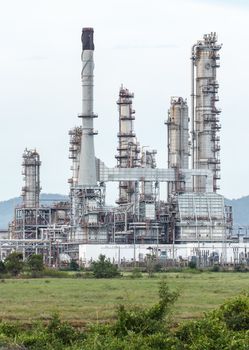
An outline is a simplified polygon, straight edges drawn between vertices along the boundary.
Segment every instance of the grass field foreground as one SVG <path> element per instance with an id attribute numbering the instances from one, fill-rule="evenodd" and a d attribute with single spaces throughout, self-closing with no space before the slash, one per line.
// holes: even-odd
<path id="1" fill-rule="evenodd" d="M 180 295 L 174 307 L 173 312 L 177 320 L 200 318 L 203 313 L 220 305 L 223 301 L 244 291 L 249 292 L 249 273 L 205 273 L 196 274 L 188 273 L 163 273 L 151 278 L 145 277 L 137 279 L 124 278 L 114 279 L 86 279 L 66 278 L 58 279 L 54 278 L 46 279 L 8 279 L 0 281 L 0 319 L 5 320 L 17 320 L 23 323 L 29 323 L 34 320 L 49 320 L 53 313 L 58 313 L 62 319 L 79 326 L 89 322 L 110 321 L 115 317 L 116 308 L 118 304 L 135 305 L 146 307 L 155 303 L 158 299 L 158 286 L 161 279 L 165 277 L 171 289 L 179 291 Z"/>

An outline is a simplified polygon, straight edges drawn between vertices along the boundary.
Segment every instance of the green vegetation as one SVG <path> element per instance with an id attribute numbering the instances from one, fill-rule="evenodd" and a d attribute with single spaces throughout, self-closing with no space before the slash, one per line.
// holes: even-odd
<path id="1" fill-rule="evenodd" d="M 28 268 L 31 272 L 32 277 L 37 277 L 41 276 L 42 271 L 44 270 L 43 257 L 42 255 L 38 254 L 33 254 L 28 258 L 27 263 Z"/>
<path id="2" fill-rule="evenodd" d="M 4 279 L 0 280 L 1 297 L 0 302 L 0 319 L 7 320 L 18 320 L 29 325 L 30 320 L 49 320 L 52 314 L 57 312 L 64 321 L 68 321 L 72 324 L 81 326 L 89 322 L 112 321 L 115 316 L 116 310 L 119 304 L 147 307 L 152 306 L 157 299 L 158 284 L 162 278 L 166 278 L 168 284 L 171 289 L 180 292 L 180 296 L 176 302 L 174 314 L 177 321 L 200 318 L 206 312 L 211 310 L 220 305 L 227 299 L 249 289 L 249 275 L 245 273 L 217 273 L 213 272 L 197 273 L 155 273 L 153 278 L 148 278 L 148 273 L 139 278 L 131 278 L 132 274 L 126 273 L 122 278 L 112 279 L 77 278 L 78 273 L 52 270 L 45 270 L 46 274 L 51 273 L 51 277 L 28 279 Z M 87 272 L 81 272 L 80 276 L 84 277 Z M 53 278 L 58 276 L 62 278 Z"/>
<path id="3" fill-rule="evenodd" d="M 13 276 L 17 276 L 22 270 L 24 265 L 23 261 L 23 257 L 22 253 L 16 252 L 12 252 L 14 253 L 9 254 L 7 258 L 5 260 L 4 264 L 6 268 L 6 272 L 7 271 Z"/>
<path id="4" fill-rule="evenodd" d="M 120 276 L 120 272 L 118 271 L 118 267 L 110 262 L 111 261 L 104 256 L 106 255 L 100 255 L 98 259 L 98 260 L 93 262 L 91 267 L 92 267 L 94 277 L 97 278 L 111 278 L 115 277 Z"/>
<path id="5" fill-rule="evenodd" d="M 72 350 L 156 350 L 162 349 L 179 350 L 247 350 L 249 342 L 249 294 L 242 294 L 233 299 L 226 302 L 216 310 L 210 312 L 197 321 L 189 321 L 179 325 L 173 324 L 170 317 L 170 311 L 178 296 L 177 292 L 171 290 L 165 280 L 161 280 L 159 284 L 159 299 L 151 306 L 142 308 L 120 305 L 113 321 L 105 324 L 99 323 L 86 327 L 84 331 L 77 330 L 67 322 L 63 321 L 55 313 L 48 324 L 34 322 L 27 328 L 22 328 L 20 324 L 5 322 L 0 322 L 0 345 L 2 349 L 45 350 L 57 350 L 61 349 Z M 242 323 L 237 322 L 242 319 Z"/>

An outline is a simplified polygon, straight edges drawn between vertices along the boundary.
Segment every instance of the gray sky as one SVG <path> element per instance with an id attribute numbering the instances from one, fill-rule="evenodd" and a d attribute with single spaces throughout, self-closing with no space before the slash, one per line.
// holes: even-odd
<path id="1" fill-rule="evenodd" d="M 223 46 L 221 53 L 221 67 L 218 72 L 220 102 L 218 106 L 222 108 L 221 121 L 221 193 L 230 199 L 249 194 L 249 162 L 246 156 L 249 149 L 248 127 L 249 123 L 249 88 L 249 51 L 248 28 L 249 8 L 246 1 L 235 1 L 148 0 L 89 0 L 2 0 L 0 16 L 0 116 L 1 120 L 0 137 L 0 160 L 1 164 L 0 183 L 0 201 L 20 194 L 22 185 L 21 164 L 24 147 L 38 149 L 42 159 L 41 177 L 43 192 L 68 193 L 67 180 L 70 176 L 70 162 L 68 158 L 68 129 L 81 123 L 77 116 L 81 109 L 81 83 L 80 79 L 81 65 L 81 29 L 88 26 L 95 27 L 95 111 L 100 117 L 94 122 L 99 134 L 95 139 L 96 156 L 100 158 L 109 166 L 116 166 L 115 157 L 117 144 L 118 118 L 116 102 L 121 83 L 135 93 L 134 106 L 136 111 L 135 130 L 140 143 L 158 150 L 157 167 L 166 167 L 166 128 L 164 124 L 171 96 L 183 96 L 190 100 L 190 47 L 207 32 L 216 31 Z"/>

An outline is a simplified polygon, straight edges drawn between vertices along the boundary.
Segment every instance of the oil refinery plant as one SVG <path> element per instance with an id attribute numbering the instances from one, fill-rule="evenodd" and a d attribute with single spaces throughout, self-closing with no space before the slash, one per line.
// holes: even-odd
<path id="1" fill-rule="evenodd" d="M 94 138 L 97 133 L 94 128 L 94 119 L 98 117 L 94 110 L 94 32 L 92 28 L 83 28 L 81 37 L 82 45 L 82 110 L 79 116 L 81 123 L 69 131 L 70 144 L 69 149 L 71 164 L 70 193 L 68 201 L 44 206 L 40 204 L 40 172 L 41 162 L 37 150 L 24 150 L 23 163 L 24 186 L 22 190 L 22 204 L 16 207 L 13 221 L 9 229 L 10 238 L 1 244 L 1 249 L 7 253 L 14 249 L 21 250 L 25 256 L 34 253 L 42 253 L 47 263 L 51 265 L 57 265 L 61 253 L 83 261 L 94 257 L 92 252 L 101 253 L 100 247 L 105 248 L 105 254 L 111 247 L 119 250 L 127 247 L 127 260 L 131 251 L 133 259 L 139 259 L 134 250 L 154 248 L 173 254 L 174 258 L 184 254 L 182 249 L 188 247 L 185 255 L 193 255 L 194 250 L 208 247 L 210 255 L 217 247 L 226 261 L 229 248 L 239 243 L 232 240 L 232 208 L 225 205 L 223 196 L 218 194 L 220 174 L 220 110 L 217 106 L 219 85 L 217 79 L 220 58 L 219 53 L 221 46 L 217 41 L 216 33 L 207 34 L 192 47 L 191 65 L 192 69 L 191 113 L 190 114 L 186 98 L 178 96 L 171 97 L 167 119 L 164 123 L 167 130 L 167 163 L 163 169 L 156 166 L 156 150 L 142 147 L 137 139 L 134 126 L 135 114 L 133 107 L 134 94 L 122 85 L 118 93 L 117 104 L 118 109 L 116 166 L 111 168 L 95 156 Z M 115 206 L 105 205 L 106 182 L 118 182 L 118 193 Z M 167 198 L 160 198 L 160 183 L 167 183 Z"/>

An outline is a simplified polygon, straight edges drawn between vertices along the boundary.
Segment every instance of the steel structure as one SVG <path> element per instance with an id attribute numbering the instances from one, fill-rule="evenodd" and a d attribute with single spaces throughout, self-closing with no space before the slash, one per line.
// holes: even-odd
<path id="1" fill-rule="evenodd" d="M 71 139 L 70 143 L 71 157 L 73 161 L 72 165 L 73 175 L 71 181 L 70 195 L 71 199 L 71 217 L 72 235 L 75 240 L 87 242 L 90 241 L 106 241 L 106 231 L 101 229 L 102 225 L 102 220 L 101 208 L 104 202 L 104 187 L 97 183 L 96 172 L 96 163 L 94 145 L 94 136 L 98 133 L 94 130 L 93 121 L 97 116 L 93 111 L 93 104 L 94 100 L 93 91 L 94 86 L 93 79 L 94 62 L 93 57 L 94 51 L 93 32 L 93 28 L 83 28 L 81 37 L 82 45 L 82 71 L 81 75 L 82 85 L 82 112 L 79 116 L 82 120 L 82 126 L 74 129 L 70 133 Z"/>
<path id="2" fill-rule="evenodd" d="M 117 102 L 119 110 L 119 121 L 118 144 L 118 154 L 116 155 L 117 163 L 117 168 L 133 168 L 139 166 L 139 154 L 140 150 L 139 147 L 134 130 L 133 122 L 135 119 L 134 112 L 132 105 L 132 99 L 134 96 L 134 94 L 129 92 L 129 90 L 121 86 L 119 93 L 119 98 Z M 134 202 L 137 190 L 136 183 L 131 181 L 127 182 L 122 182 L 122 180 L 119 184 L 119 197 L 116 204 L 122 205 Z"/>
<path id="3" fill-rule="evenodd" d="M 189 122 L 187 101 L 180 97 L 171 97 L 171 103 L 170 108 L 168 114 L 168 119 L 165 124 L 167 125 L 168 145 L 168 168 L 172 168 L 175 170 L 175 174 L 176 180 L 173 182 L 168 182 L 168 201 L 174 193 L 179 193 L 184 191 L 183 183 L 181 178 L 180 169 L 189 169 Z"/>
<path id="4" fill-rule="evenodd" d="M 117 167 L 109 168 L 100 160 L 95 157 L 94 137 L 97 133 L 94 129 L 94 120 L 97 116 L 93 111 L 94 98 L 93 93 L 94 45 L 92 28 L 83 28 L 81 37 L 82 45 L 82 111 L 80 115 L 83 124 L 69 130 L 70 140 L 69 157 L 72 162 L 70 184 L 70 200 L 66 202 L 43 206 L 39 204 L 40 184 L 40 164 L 39 154 L 34 150 L 25 150 L 23 160 L 25 185 L 23 189 L 23 202 L 15 211 L 15 218 L 11 226 L 11 239 L 6 247 L 11 250 L 15 241 L 17 249 L 22 249 L 25 255 L 35 252 L 42 252 L 51 265 L 59 265 L 59 255 L 64 252 L 75 257 L 78 244 L 134 244 L 164 244 L 168 243 L 177 244 L 192 242 L 198 245 L 202 242 L 226 242 L 227 234 L 231 234 L 232 217 L 231 210 L 225 207 L 223 196 L 217 194 L 219 173 L 219 138 L 217 134 L 220 128 L 218 117 L 220 111 L 216 107 L 218 86 L 216 78 L 218 55 L 221 46 L 217 44 L 217 38 L 215 33 L 208 34 L 192 48 L 192 128 L 191 132 L 192 162 L 189 168 L 189 155 L 190 145 L 188 108 L 186 100 L 181 97 L 172 97 L 167 121 L 168 139 L 168 166 L 160 169 L 156 166 L 156 151 L 141 147 L 137 140 L 134 128 L 135 113 L 132 104 L 134 94 L 122 85 L 119 91 L 118 106 L 118 130 Z M 114 181 L 119 183 L 119 192 L 116 206 L 105 206 L 105 183 Z M 168 187 L 168 196 L 166 200 L 160 199 L 160 183 L 166 183 Z"/>
<path id="5" fill-rule="evenodd" d="M 145 179 L 141 184 L 141 189 L 139 203 L 139 217 L 143 220 L 155 220 L 156 216 L 156 202 L 158 199 L 158 193 L 157 188 L 158 190 L 159 185 L 158 181 L 148 181 Z M 153 169 L 157 168 L 156 167 L 156 161 L 155 157 L 157 152 L 154 150 L 143 150 L 141 160 L 141 168 Z"/>
<path id="6" fill-rule="evenodd" d="M 68 202 L 61 202 L 51 205 L 46 205 L 44 206 L 40 204 L 40 165 L 41 165 L 39 153 L 35 150 L 29 150 L 25 149 L 23 156 L 23 172 L 25 185 L 22 189 L 22 203 L 15 208 L 14 219 L 10 226 L 10 240 L 5 241 L 12 247 L 16 241 L 16 249 L 22 251 L 24 258 L 33 253 L 42 253 L 45 258 L 48 253 L 47 245 L 49 240 L 52 246 L 57 242 L 63 242 L 72 239 L 69 228 L 70 214 L 70 206 Z M 55 226 L 56 228 L 56 235 L 51 236 L 51 232 L 55 232 Z M 46 236 L 43 232 L 47 232 Z M 19 243 L 23 241 L 23 245 Z"/>
<path id="7" fill-rule="evenodd" d="M 25 185 L 22 189 L 23 204 L 25 208 L 32 208 L 39 207 L 39 198 L 41 189 L 40 184 L 40 167 L 41 163 L 39 153 L 35 150 L 31 150 L 25 149 L 23 156 L 23 172 Z"/>
<path id="8" fill-rule="evenodd" d="M 216 107 L 216 103 L 219 99 L 217 94 L 219 85 L 216 78 L 216 71 L 219 66 L 219 52 L 221 45 L 217 44 L 217 37 L 216 33 L 212 33 L 204 35 L 203 40 L 198 41 L 192 48 L 192 135 L 192 165 L 194 169 L 210 169 L 213 173 L 213 191 L 216 192 L 219 188 L 217 181 L 220 177 L 219 173 L 220 169 L 220 164 L 219 153 L 220 149 L 218 133 L 221 127 L 219 121 L 219 115 L 221 110 Z M 199 178 L 194 183 L 194 190 L 197 192 L 204 192 L 203 180 Z"/>

